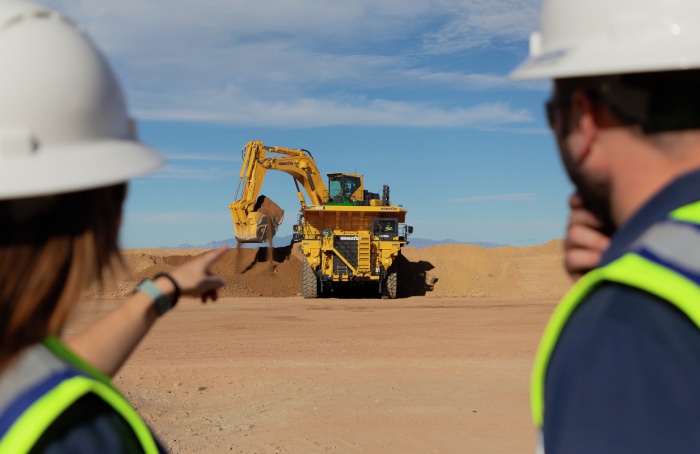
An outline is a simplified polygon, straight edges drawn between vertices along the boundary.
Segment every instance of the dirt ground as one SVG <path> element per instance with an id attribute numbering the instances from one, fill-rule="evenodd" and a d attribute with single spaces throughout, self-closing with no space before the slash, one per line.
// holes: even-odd
<path id="1" fill-rule="evenodd" d="M 298 296 L 300 263 L 296 252 L 271 251 L 277 254 L 270 264 L 267 250 L 230 250 L 214 271 L 228 278 L 223 300 L 204 306 L 193 299 L 185 299 L 155 327 L 114 380 L 169 449 L 176 453 L 395 453 L 533 453 L 535 444 L 528 403 L 529 376 L 536 346 L 551 310 L 570 283 L 561 269 L 561 241 L 535 247 L 486 249 L 463 245 L 404 250 L 404 297 L 395 300 L 338 298 L 306 300 Z M 88 293 L 65 334 L 69 336 L 119 302 L 115 297 L 128 291 L 139 278 L 173 266 L 202 251 L 127 250 L 126 261 L 133 272 Z"/>
<path id="2" fill-rule="evenodd" d="M 504 298 L 508 299 L 533 298 L 548 299 L 560 297 L 571 284 L 561 268 L 562 240 L 555 240 L 542 245 L 530 247 L 504 247 L 488 249 L 473 245 L 459 244 L 442 245 L 423 248 L 404 247 L 397 263 L 399 270 L 399 296 Z M 231 248 L 213 267 L 213 272 L 225 279 L 228 283 L 220 292 L 221 297 L 288 297 L 301 296 L 301 262 L 303 257 L 296 244 L 285 247 Z M 138 282 L 159 272 L 166 272 L 205 251 L 196 249 L 188 250 L 164 249 L 124 250 L 125 269 L 116 276 L 109 276 L 102 287 L 95 287 L 86 293 L 87 298 L 116 298 L 126 296 Z"/>

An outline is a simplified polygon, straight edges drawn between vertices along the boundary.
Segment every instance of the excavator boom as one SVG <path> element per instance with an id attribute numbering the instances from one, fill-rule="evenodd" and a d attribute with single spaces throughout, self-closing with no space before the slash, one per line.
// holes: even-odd
<path id="1" fill-rule="evenodd" d="M 291 174 L 297 186 L 297 192 L 302 208 L 306 206 L 306 201 L 299 187 L 301 185 L 309 197 L 312 205 L 323 205 L 328 198 L 328 191 L 319 171 L 311 155 L 307 150 L 265 146 L 261 141 L 251 141 L 243 148 L 243 161 L 235 201 L 229 205 L 234 225 L 234 235 L 237 241 L 243 243 L 259 243 L 270 241 L 283 219 L 284 211 L 270 199 L 260 194 L 260 190 L 268 170 L 276 170 Z"/>

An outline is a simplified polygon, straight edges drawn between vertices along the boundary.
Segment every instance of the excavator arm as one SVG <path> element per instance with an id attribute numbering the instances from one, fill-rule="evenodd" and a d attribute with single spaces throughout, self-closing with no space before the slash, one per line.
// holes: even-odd
<path id="1" fill-rule="evenodd" d="M 233 217 L 235 239 L 242 243 L 258 243 L 271 240 L 283 219 L 283 210 L 268 198 L 259 194 L 268 169 L 285 172 L 293 177 L 302 208 L 306 207 L 306 201 L 300 187 L 300 184 L 308 196 L 312 205 L 324 205 L 328 200 L 328 190 L 312 156 L 307 150 L 265 146 L 262 141 L 251 141 L 243 148 L 243 161 L 235 200 L 229 206 Z"/>

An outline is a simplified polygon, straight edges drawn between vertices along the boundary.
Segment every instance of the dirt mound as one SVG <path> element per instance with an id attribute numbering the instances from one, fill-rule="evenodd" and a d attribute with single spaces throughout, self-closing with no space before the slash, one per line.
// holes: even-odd
<path id="1" fill-rule="evenodd" d="M 562 268 L 562 240 L 556 240 L 539 246 L 521 248 L 515 247 L 506 247 L 487 249 L 473 245 L 441 245 L 418 249 L 409 246 L 402 251 L 405 259 L 403 266 L 409 268 L 408 278 L 409 290 L 412 295 L 485 297 L 504 298 L 558 298 L 570 287 L 571 282 Z"/>
<path id="2" fill-rule="evenodd" d="M 301 263 L 299 255 L 292 254 L 292 246 L 271 249 L 266 247 L 229 249 L 212 267 L 212 271 L 226 280 L 227 284 L 218 294 L 222 297 L 267 297 L 296 296 L 300 294 L 301 288 L 300 278 L 301 274 Z M 127 250 L 122 252 L 128 269 L 106 277 L 105 282 L 101 287 L 96 286 L 87 291 L 87 296 L 120 297 L 127 295 L 140 281 L 161 272 L 168 272 L 205 251 L 198 250 L 181 250 L 179 255 L 141 252 L 140 250 Z"/>
<path id="3" fill-rule="evenodd" d="M 403 254 L 397 262 L 399 269 L 399 296 L 526 298 L 559 298 L 572 284 L 562 269 L 562 240 L 556 240 L 542 245 L 531 247 L 506 247 L 487 249 L 473 245 L 441 245 L 418 249 L 409 246 L 403 249 Z M 213 267 L 213 272 L 223 277 L 228 284 L 219 292 L 222 297 L 287 297 L 301 295 L 300 275 L 303 256 L 295 244 L 286 247 L 274 248 L 263 247 L 229 249 Z M 205 251 L 199 250 L 127 250 L 123 253 L 128 270 L 113 276 L 108 276 L 102 288 L 93 287 L 86 296 L 120 297 L 129 293 L 138 282 L 157 273 L 169 271 Z"/>

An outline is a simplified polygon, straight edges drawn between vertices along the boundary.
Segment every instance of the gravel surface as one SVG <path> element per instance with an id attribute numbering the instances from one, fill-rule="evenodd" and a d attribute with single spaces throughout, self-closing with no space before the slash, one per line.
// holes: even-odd
<path id="1" fill-rule="evenodd" d="M 369 299 L 332 299 L 304 300 L 300 295 L 301 256 L 295 247 L 268 249 L 230 249 L 213 270 L 228 279 L 221 300 L 205 305 L 185 297 L 176 309 L 159 321 L 114 380 L 171 451 L 177 453 L 466 453 L 533 453 L 535 443 L 528 402 L 529 377 L 536 347 L 551 310 L 570 284 L 561 267 L 561 240 L 534 247 L 486 249 L 468 245 L 443 245 L 420 249 L 405 247 L 402 261 L 403 297 L 393 300 Z M 171 269 L 202 250 L 125 250 L 127 270 L 87 293 L 65 333 L 69 336 L 116 305 L 140 279 Z"/>

